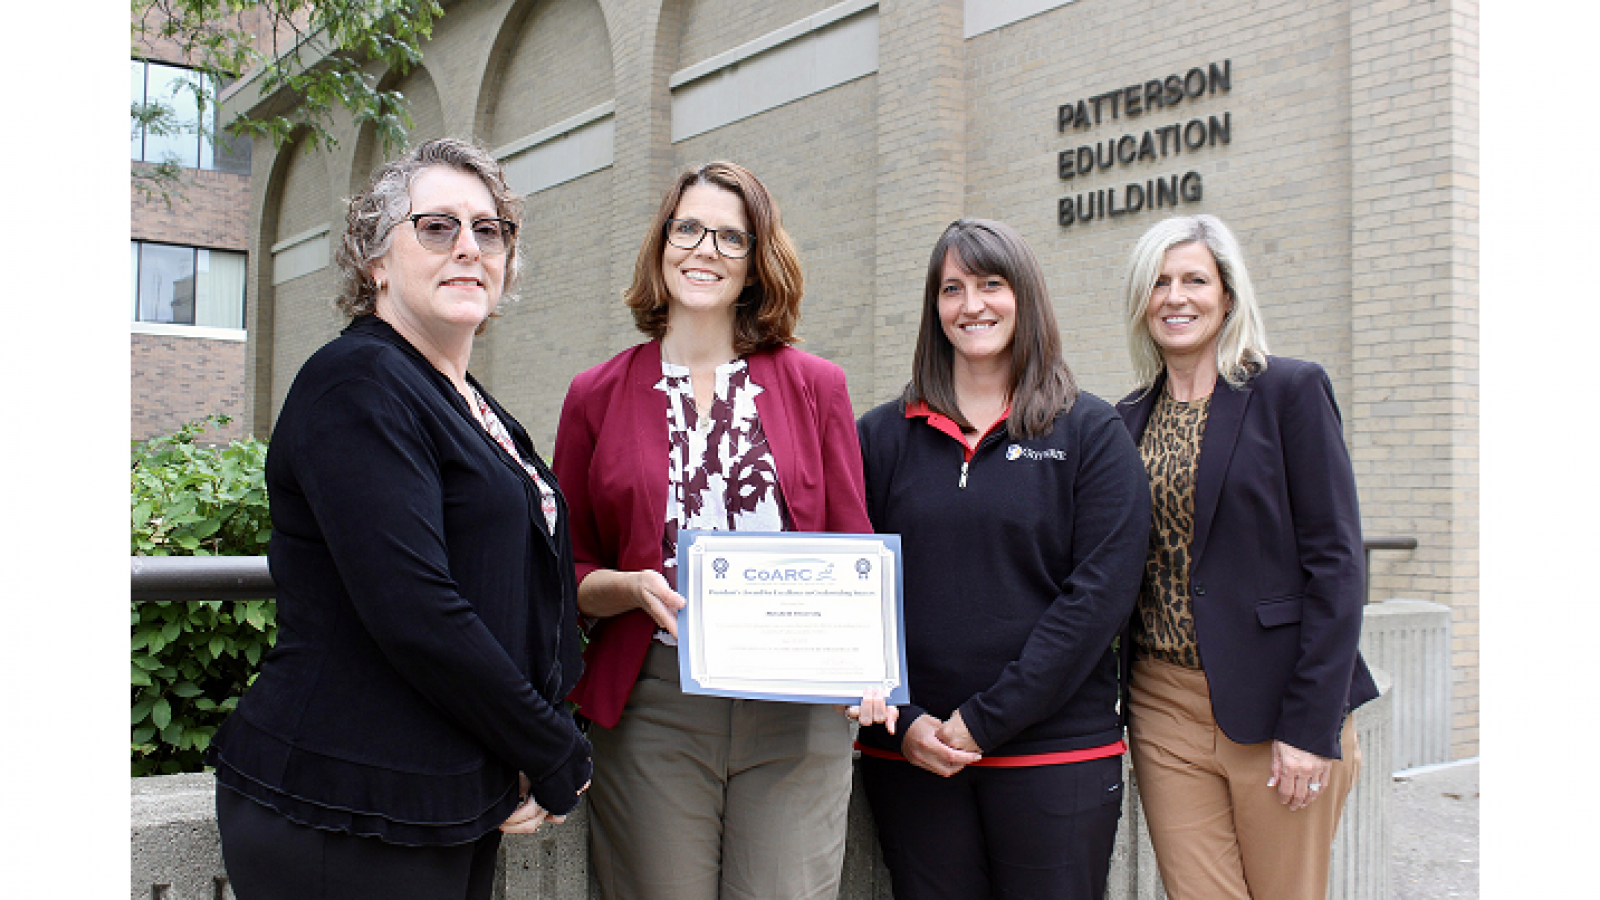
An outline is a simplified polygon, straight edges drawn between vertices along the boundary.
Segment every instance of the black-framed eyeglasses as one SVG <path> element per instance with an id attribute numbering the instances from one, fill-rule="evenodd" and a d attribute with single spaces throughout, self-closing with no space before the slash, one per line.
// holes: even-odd
<path id="1" fill-rule="evenodd" d="M 692 250 L 698 247 L 708 233 L 713 235 L 713 245 L 720 254 L 729 258 L 742 258 L 748 255 L 756 240 L 755 234 L 735 229 L 709 229 L 696 219 L 674 219 L 666 221 L 666 238 L 671 245 L 680 249 Z"/>
<path id="2" fill-rule="evenodd" d="M 413 223 L 419 243 L 424 247 L 434 252 L 449 252 L 455 245 L 461 226 L 461 221 L 453 215 L 442 213 L 421 213 L 408 216 L 407 220 Z M 487 255 L 498 255 L 506 252 L 514 241 L 517 227 L 515 223 L 501 218 L 486 217 L 472 221 L 470 230 L 480 251 Z"/>

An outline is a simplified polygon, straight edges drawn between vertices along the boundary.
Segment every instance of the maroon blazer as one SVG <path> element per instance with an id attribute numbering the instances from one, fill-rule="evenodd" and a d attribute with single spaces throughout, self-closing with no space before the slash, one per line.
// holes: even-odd
<path id="1" fill-rule="evenodd" d="M 551 465 L 568 503 L 575 565 L 579 583 L 596 569 L 661 571 L 668 484 L 668 411 L 666 394 L 654 387 L 663 378 L 659 340 L 638 345 L 575 377 L 565 399 Z M 790 348 L 752 353 L 747 358 L 751 380 L 763 389 L 755 402 L 778 473 L 782 496 L 797 532 L 872 533 L 865 506 L 863 470 L 854 418 L 843 371 L 830 361 Z M 584 716 L 609 729 L 617 724 L 641 667 L 656 626 L 643 610 L 633 610 L 601 622 L 591 631 L 584 675 L 570 695 Z"/>
<path id="2" fill-rule="evenodd" d="M 1364 560 L 1355 482 L 1330 381 L 1318 364 L 1271 356 L 1267 368 L 1238 389 L 1219 377 L 1213 391 L 1198 461 L 1189 576 L 1195 627 L 1216 721 L 1228 737 L 1241 744 L 1276 739 L 1326 758 L 1339 758 L 1339 731 L 1348 711 L 1377 696 L 1377 689 L 1358 650 L 1364 601 Z M 1136 444 L 1164 388 L 1164 373 L 1148 392 L 1133 392 L 1117 406 Z"/>

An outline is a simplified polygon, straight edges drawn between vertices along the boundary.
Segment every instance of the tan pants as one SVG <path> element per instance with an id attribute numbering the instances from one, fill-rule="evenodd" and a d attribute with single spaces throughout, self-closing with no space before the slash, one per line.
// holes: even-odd
<path id="1" fill-rule="evenodd" d="M 1172 900 L 1325 900 L 1332 843 L 1343 805 L 1360 769 L 1360 758 L 1353 721 L 1346 719 L 1341 738 L 1342 759 L 1334 761 L 1330 776 L 1316 801 L 1296 812 L 1281 804 L 1276 788 L 1267 787 L 1272 761 L 1271 742 L 1243 745 L 1230 740 L 1214 721 L 1205 673 L 1155 660 L 1136 661 L 1132 676 L 1129 732 L 1135 777 L 1167 896 Z"/>
<path id="2" fill-rule="evenodd" d="M 681 693 L 676 649 L 653 642 L 643 670 L 616 729 L 590 728 L 595 770 L 590 790 L 591 858 L 604 897 L 619 900 L 832 900 L 838 895 L 852 776 L 850 724 L 835 706 L 737 700 Z"/>

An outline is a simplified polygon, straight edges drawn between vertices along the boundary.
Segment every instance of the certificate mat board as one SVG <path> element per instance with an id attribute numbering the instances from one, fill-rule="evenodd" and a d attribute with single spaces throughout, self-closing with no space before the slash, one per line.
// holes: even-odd
<path id="1" fill-rule="evenodd" d="M 685 693 L 807 703 L 856 703 L 867 690 L 878 689 L 892 706 L 909 702 L 904 649 L 899 535 L 862 535 L 800 532 L 770 533 L 688 530 L 679 534 L 678 589 L 688 602 L 678 615 L 680 679 Z"/>

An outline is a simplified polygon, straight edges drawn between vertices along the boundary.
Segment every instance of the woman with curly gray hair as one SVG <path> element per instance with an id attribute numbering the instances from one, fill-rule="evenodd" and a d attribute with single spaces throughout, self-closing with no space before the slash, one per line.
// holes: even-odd
<path id="1" fill-rule="evenodd" d="M 338 305 L 353 322 L 303 365 L 283 404 L 265 466 L 273 524 L 268 560 L 278 589 L 280 636 L 257 678 L 210 746 L 207 762 L 216 768 L 218 823 L 232 889 L 241 897 L 489 898 L 500 833 L 530 831 L 573 810 L 592 772 L 589 746 L 562 702 L 581 669 L 566 503 L 524 430 L 467 371 L 473 340 L 516 280 L 519 203 L 490 154 L 465 140 L 441 139 L 425 143 L 377 171 L 368 189 L 351 201 L 338 260 L 342 278 Z"/>

